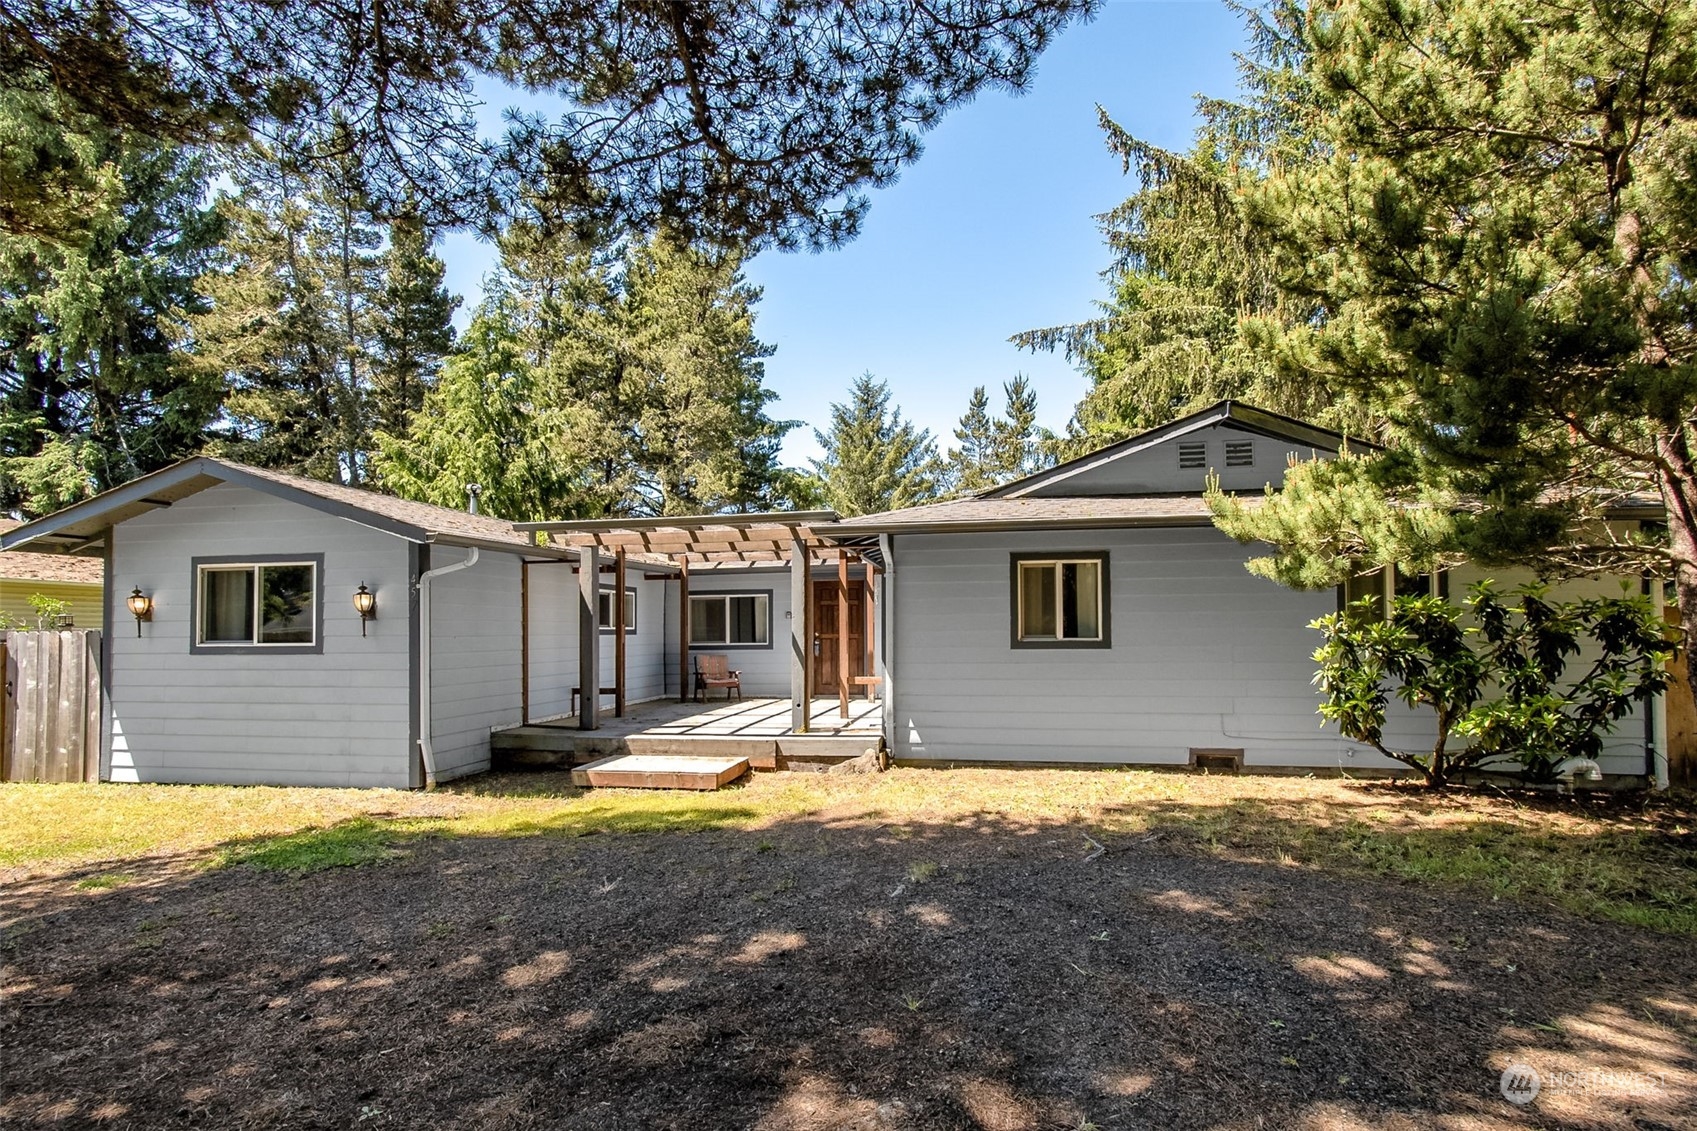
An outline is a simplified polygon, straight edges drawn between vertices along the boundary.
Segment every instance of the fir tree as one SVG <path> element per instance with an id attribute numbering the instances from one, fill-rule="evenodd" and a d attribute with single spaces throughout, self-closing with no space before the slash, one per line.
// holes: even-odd
<path id="1" fill-rule="evenodd" d="M 408 211 L 389 223 L 388 247 L 383 256 L 383 285 L 376 299 L 375 352 L 372 369 L 372 418 L 374 427 L 393 436 L 405 436 L 411 418 L 440 373 L 443 360 L 455 345 L 452 317 L 461 300 L 444 288 L 445 264 L 431 252 L 433 236 L 417 213 Z"/>
<path id="2" fill-rule="evenodd" d="M 995 437 L 995 425 L 989 412 L 989 402 L 985 387 L 981 385 L 974 388 L 966 411 L 953 431 L 958 447 L 949 448 L 944 459 L 944 477 L 947 483 L 947 493 L 954 495 L 971 495 L 997 485 L 993 469 Z"/>
<path id="3" fill-rule="evenodd" d="M 425 393 L 406 435 L 378 432 L 374 465 L 384 488 L 401 496 L 458 508 L 464 506 L 466 484 L 481 484 L 483 511 L 515 521 L 583 517 L 584 480 L 589 462 L 585 453 L 567 446 L 575 431 L 568 406 L 550 403 L 526 350 L 516 302 L 497 289 L 477 308 L 456 352 L 447 359 L 439 381 Z"/>
<path id="4" fill-rule="evenodd" d="M 890 405 L 890 388 L 866 372 L 852 384 L 847 402 L 832 404 L 830 429 L 814 433 L 825 454 L 812 462 L 825 504 L 845 517 L 902 508 L 934 500 L 939 492 L 939 459 L 930 434 L 902 418 L 900 410 Z"/>
<path id="5" fill-rule="evenodd" d="M 220 384 L 193 371 L 173 350 L 166 326 L 204 306 L 195 284 L 218 240 L 219 219 L 203 202 L 208 174 L 204 161 L 185 149 L 120 135 L 82 118 L 77 134 L 42 135 L 60 113 L 42 115 L 39 100 L 13 94 L 0 100 L 0 135 L 19 141 L 31 137 L 63 158 L 59 168 L 66 182 L 83 186 L 61 197 L 85 210 L 79 240 L 70 242 L 33 235 L 0 235 L 0 507 L 44 513 L 196 452 L 220 402 Z M 3 167 L 15 153 L 10 141 L 0 162 Z"/>

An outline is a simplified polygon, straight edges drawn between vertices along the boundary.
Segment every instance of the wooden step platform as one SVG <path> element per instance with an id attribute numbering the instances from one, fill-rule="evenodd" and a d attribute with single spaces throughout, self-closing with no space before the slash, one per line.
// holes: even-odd
<path id="1" fill-rule="evenodd" d="M 590 762 L 572 770 L 573 784 L 581 786 L 662 789 L 716 790 L 749 772 L 750 764 L 747 757 L 620 754 Z"/>

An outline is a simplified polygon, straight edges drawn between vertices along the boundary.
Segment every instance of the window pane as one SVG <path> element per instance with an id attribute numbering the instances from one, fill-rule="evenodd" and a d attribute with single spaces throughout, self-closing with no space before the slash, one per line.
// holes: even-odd
<path id="1" fill-rule="evenodd" d="M 690 641 L 695 644 L 721 644 L 727 642 L 726 629 L 726 601 L 718 597 L 703 598 L 691 597 L 691 608 Z"/>
<path id="2" fill-rule="evenodd" d="M 1022 564 L 1020 568 L 1020 601 L 1021 613 L 1020 638 L 1056 638 L 1056 569 L 1052 563 Z"/>
<path id="3" fill-rule="evenodd" d="M 766 611 L 768 599 L 759 595 L 742 595 L 729 597 L 729 643 L 746 644 L 765 644 L 767 639 Z"/>
<path id="4" fill-rule="evenodd" d="M 1384 576 L 1382 569 L 1369 573 L 1356 575 L 1349 578 L 1345 585 L 1345 603 L 1347 607 L 1364 598 L 1370 597 L 1374 599 L 1374 615 L 1380 617 L 1385 615 L 1383 598 Z"/>
<path id="5" fill-rule="evenodd" d="M 314 618 L 313 567 L 309 565 L 260 566 L 262 617 L 259 643 L 274 644 L 312 644 L 314 637 Z"/>
<path id="6" fill-rule="evenodd" d="M 253 639 L 254 575 L 250 568 L 236 569 L 207 569 L 202 572 L 202 614 L 201 641 L 211 643 L 238 642 L 251 643 Z"/>
<path id="7" fill-rule="evenodd" d="M 636 626 L 636 593 L 632 591 L 627 591 L 624 596 L 624 626 L 627 632 L 635 631 Z"/>
<path id="8" fill-rule="evenodd" d="M 598 627 L 604 628 L 611 627 L 612 619 L 610 599 L 611 595 L 609 590 L 599 590 L 597 596 L 596 614 Z"/>
<path id="9" fill-rule="evenodd" d="M 1099 602 L 1100 566 L 1094 562 L 1065 563 L 1061 566 L 1063 637 L 1069 639 L 1095 640 L 1101 638 L 1099 618 Z"/>

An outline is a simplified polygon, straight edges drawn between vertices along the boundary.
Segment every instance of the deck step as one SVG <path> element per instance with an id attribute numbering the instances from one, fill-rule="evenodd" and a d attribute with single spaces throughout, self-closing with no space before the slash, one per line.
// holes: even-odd
<path id="1" fill-rule="evenodd" d="M 744 757 L 698 757 L 688 756 L 621 754 L 591 762 L 572 770 L 573 785 L 601 787 L 698 790 L 716 790 L 749 772 L 749 760 Z"/>

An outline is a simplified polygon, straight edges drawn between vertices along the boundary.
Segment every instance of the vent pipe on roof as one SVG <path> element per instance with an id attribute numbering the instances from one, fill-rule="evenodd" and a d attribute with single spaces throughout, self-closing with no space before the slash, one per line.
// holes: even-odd
<path id="1" fill-rule="evenodd" d="M 476 483 L 468 483 L 465 488 L 467 493 L 467 513 L 479 514 L 479 500 L 482 490 L 481 485 Z"/>

